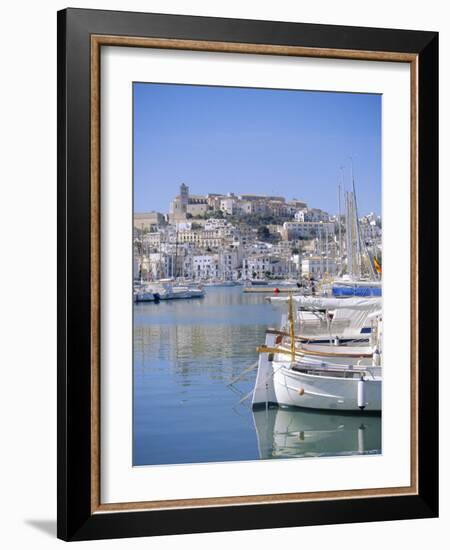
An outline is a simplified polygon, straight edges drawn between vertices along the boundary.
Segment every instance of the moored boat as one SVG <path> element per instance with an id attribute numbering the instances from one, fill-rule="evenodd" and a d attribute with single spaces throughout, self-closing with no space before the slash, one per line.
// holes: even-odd
<path id="1" fill-rule="evenodd" d="M 295 335 L 294 326 L 295 317 L 292 296 L 289 300 L 289 332 L 268 330 L 264 346 L 259 347 L 259 362 L 252 403 L 254 407 L 271 404 L 318 409 L 342 411 L 381 411 L 382 370 L 381 365 L 381 311 L 379 314 L 375 331 L 368 346 L 341 346 L 339 336 L 330 339 L 328 343 L 307 343 L 304 338 Z M 369 303 L 365 308 L 360 304 L 360 311 L 372 310 L 373 304 Z"/>
<path id="2" fill-rule="evenodd" d="M 204 284 L 205 287 L 233 287 L 238 285 L 239 284 L 235 281 L 231 280 L 212 280 L 205 283 Z"/>
<path id="3" fill-rule="evenodd" d="M 162 300 L 182 299 L 199 298 L 204 298 L 204 291 L 202 287 L 186 285 L 176 285 L 165 282 L 161 284 L 148 284 L 140 285 L 134 289 L 134 302 L 158 302 Z"/>

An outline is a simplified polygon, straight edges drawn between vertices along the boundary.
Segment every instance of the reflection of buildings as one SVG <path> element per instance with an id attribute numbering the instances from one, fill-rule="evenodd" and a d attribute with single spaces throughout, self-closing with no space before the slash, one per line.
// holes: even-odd
<path id="1" fill-rule="evenodd" d="M 211 317 L 205 316 L 204 304 L 191 302 L 187 308 L 185 300 L 167 302 L 163 302 L 156 307 L 152 303 L 150 308 L 145 304 L 135 307 L 134 348 L 136 373 L 147 370 L 152 371 L 154 361 L 164 362 L 181 385 L 196 376 L 202 375 L 215 380 L 230 380 L 239 374 L 245 366 L 255 361 L 257 357 L 255 342 L 262 341 L 267 325 L 258 323 L 245 325 L 231 321 L 228 315 L 235 308 L 239 311 L 241 293 L 217 293 L 211 312 Z M 140 311 L 145 312 L 144 326 L 140 324 Z M 154 314 L 155 324 L 146 316 Z"/>
<path id="2" fill-rule="evenodd" d="M 343 415 L 325 412 L 309 411 L 298 409 L 271 408 L 267 410 L 253 410 L 254 422 L 257 435 L 260 458 L 274 458 L 312 456 L 376 453 L 381 453 L 381 416 L 369 415 Z"/>

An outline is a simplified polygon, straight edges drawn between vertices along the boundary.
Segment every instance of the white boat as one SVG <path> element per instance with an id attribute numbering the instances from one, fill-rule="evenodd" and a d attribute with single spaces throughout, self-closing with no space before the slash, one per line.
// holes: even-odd
<path id="1" fill-rule="evenodd" d="M 168 291 L 162 285 L 141 283 L 141 284 L 135 286 L 133 296 L 135 302 L 157 302 L 161 300 L 167 299 Z"/>
<path id="2" fill-rule="evenodd" d="M 174 285 L 165 282 L 161 284 L 153 284 L 141 285 L 134 290 L 134 302 L 158 302 L 162 300 L 182 299 L 199 298 L 205 297 L 203 288 L 190 286 Z"/>
<path id="3" fill-rule="evenodd" d="M 204 291 L 201 287 L 179 286 L 172 286 L 166 299 L 183 299 L 196 298 L 200 298 L 204 297 Z"/>
<path id="4" fill-rule="evenodd" d="M 233 287 L 238 285 L 239 284 L 235 281 L 229 280 L 214 280 L 204 283 L 204 286 L 209 287 Z"/>
<path id="5" fill-rule="evenodd" d="M 289 299 L 289 333 L 269 329 L 266 333 L 265 345 L 259 348 L 259 361 L 252 403 L 254 407 L 271 404 L 317 409 L 341 411 L 381 411 L 382 372 L 380 347 L 381 343 L 381 316 L 377 323 L 377 329 L 372 337 L 371 347 L 366 346 L 361 350 L 347 345 L 343 350 L 338 342 L 320 346 L 316 344 L 305 348 L 305 344 L 294 334 L 294 319 L 293 298 Z M 374 304 L 368 303 L 365 308 L 371 312 Z M 359 311 L 365 311 L 363 305 L 359 304 Z M 365 316 L 359 316 L 361 321 Z"/>
<path id="6" fill-rule="evenodd" d="M 299 327 L 299 332 L 303 341 L 315 341 L 320 343 L 333 342 L 343 344 L 355 341 L 368 341 L 371 337 L 374 322 L 381 316 L 382 306 L 382 299 L 374 297 L 370 298 L 344 298 L 310 297 L 295 295 L 291 298 L 296 306 L 296 321 Z M 286 305 L 291 297 L 271 297 L 270 302 L 276 305 Z M 287 315 L 283 315 L 281 325 L 283 330 L 287 330 L 288 322 Z"/>

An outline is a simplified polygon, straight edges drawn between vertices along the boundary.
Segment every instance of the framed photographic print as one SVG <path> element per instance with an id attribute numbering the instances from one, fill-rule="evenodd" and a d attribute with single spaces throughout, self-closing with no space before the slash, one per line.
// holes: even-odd
<path id="1" fill-rule="evenodd" d="M 438 35 L 433 32 L 380 29 L 74 9 L 58 12 L 58 303 L 58 537 L 76 540 L 431 517 L 438 514 L 437 270 L 438 76 Z"/>

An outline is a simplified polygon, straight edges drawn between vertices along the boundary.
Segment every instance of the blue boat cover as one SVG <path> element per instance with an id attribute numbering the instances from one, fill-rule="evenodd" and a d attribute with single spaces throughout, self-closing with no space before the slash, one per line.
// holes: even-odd
<path id="1" fill-rule="evenodd" d="M 350 296 L 363 297 L 382 297 L 382 289 L 378 287 L 351 286 L 332 286 L 332 292 L 334 297 L 346 297 Z"/>

